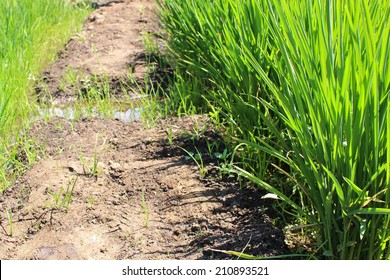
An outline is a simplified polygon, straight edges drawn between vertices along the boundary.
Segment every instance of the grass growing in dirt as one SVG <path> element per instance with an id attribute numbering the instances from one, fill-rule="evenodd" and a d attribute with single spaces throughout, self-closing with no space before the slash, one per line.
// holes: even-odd
<path id="1" fill-rule="evenodd" d="M 64 117 L 72 121 L 82 118 L 90 117 L 107 118 L 115 118 L 120 119 L 126 122 L 132 121 L 138 117 L 137 108 L 138 104 L 133 92 L 128 90 L 131 86 L 129 81 L 123 81 L 115 82 L 119 85 L 114 85 L 107 75 L 100 76 L 83 73 L 76 69 L 69 68 L 65 73 L 63 78 L 59 82 L 59 86 L 64 92 L 69 91 L 75 93 L 74 101 L 61 104 L 58 104 L 50 99 L 51 98 L 50 92 L 44 93 L 45 97 L 49 99 L 40 103 L 38 114 L 47 120 L 54 116 Z"/>
<path id="2" fill-rule="evenodd" d="M 167 44 L 176 66 L 176 76 L 164 107 L 179 113 L 208 112 L 224 130 L 238 160 L 230 171 L 255 183 L 283 201 L 283 213 L 294 216 L 298 228 L 304 229 L 304 234 L 314 237 L 313 248 L 319 258 L 336 259 L 390 259 L 390 184 L 389 117 L 390 103 L 389 36 L 388 19 L 390 15 L 390 5 L 384 1 L 362 1 L 342 0 L 314 1 L 248 0 L 185 1 L 165 0 L 160 2 L 160 15 L 168 34 Z"/>
<path id="3" fill-rule="evenodd" d="M 56 53 L 67 41 L 71 35 L 81 28 L 83 21 L 90 10 L 72 4 L 68 1 L 30 0 L 23 0 L 17 1 L 3 0 L 0 7 L 0 131 L 0 190 L 6 187 L 8 179 L 7 173 L 15 165 L 16 155 L 26 148 L 21 132 L 25 129 L 35 105 L 29 94 L 34 83 L 43 68 L 55 57 Z M 26 153 L 35 153 L 30 149 L 26 149 Z"/>

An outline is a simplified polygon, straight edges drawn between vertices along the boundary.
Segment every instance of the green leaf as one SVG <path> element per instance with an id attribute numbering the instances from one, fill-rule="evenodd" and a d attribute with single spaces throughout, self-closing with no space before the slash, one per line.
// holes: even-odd
<path id="1" fill-rule="evenodd" d="M 363 208 L 361 209 L 360 209 L 348 212 L 347 214 L 348 216 L 355 215 L 365 214 L 368 215 L 390 215 L 390 209 L 386 208 Z"/>
<path id="2" fill-rule="evenodd" d="M 298 205 L 287 196 L 276 188 L 270 185 L 259 178 L 258 178 L 252 174 L 245 170 L 239 167 L 235 166 L 232 172 L 235 173 L 240 176 L 244 177 L 268 191 L 276 195 L 286 202 L 298 212 L 302 215 L 304 215 L 304 212 L 300 206 Z"/>
<path id="3" fill-rule="evenodd" d="M 360 228 L 359 226 L 360 234 L 360 240 L 362 240 L 367 228 L 367 219 L 363 218 L 365 219 L 361 219 L 359 220 Z"/>
<path id="4" fill-rule="evenodd" d="M 340 184 L 333 174 L 324 166 L 322 166 L 324 170 L 325 170 L 328 175 L 332 180 L 334 184 L 335 189 L 340 201 L 343 208 L 345 207 L 344 201 L 345 201 L 344 193 Z"/>
<path id="5" fill-rule="evenodd" d="M 325 250 L 323 253 L 324 256 L 327 257 L 333 257 L 334 256 L 332 252 L 329 250 Z"/>

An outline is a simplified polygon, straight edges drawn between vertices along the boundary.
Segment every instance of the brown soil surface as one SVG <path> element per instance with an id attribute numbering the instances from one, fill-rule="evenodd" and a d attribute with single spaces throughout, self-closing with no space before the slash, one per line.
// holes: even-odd
<path id="1" fill-rule="evenodd" d="M 133 80 L 129 78 L 130 73 L 138 83 L 142 82 L 147 69 L 144 42 L 144 38 L 161 43 L 159 22 L 155 12 L 157 7 L 152 0 L 122 0 L 122 3 L 113 3 L 99 8 L 92 12 L 86 21 L 83 30 L 70 40 L 63 51 L 59 53 L 59 59 L 42 74 L 42 81 L 36 88 L 39 101 L 44 102 L 55 102 L 59 103 L 72 101 L 79 88 L 88 86 L 91 76 L 102 80 L 109 79 L 112 91 L 120 93 L 122 87 L 129 90 L 133 90 Z M 80 77 L 75 81 L 65 84 L 75 76 Z M 94 3 L 107 3 L 112 1 L 104 0 L 102 1 L 94 1 Z"/>
<path id="2" fill-rule="evenodd" d="M 15 185 L 0 195 L 0 253 L 0 259 L 216 259 L 237 258 L 212 250 L 232 250 L 262 256 L 284 254 L 288 252 L 282 231 L 274 227 L 271 219 L 273 207 L 260 199 L 263 194 L 251 188 L 243 188 L 232 178 L 221 177 L 217 168 L 218 160 L 207 154 L 206 141 L 218 141 L 219 137 L 206 116 L 193 116 L 179 119 L 165 119 L 149 129 L 139 122 L 125 123 L 117 120 L 83 119 L 72 121 L 61 118 L 54 118 L 48 122 L 38 121 L 32 125 L 28 135 L 42 150 L 41 159 L 16 180 Z M 112 81 L 125 76 L 129 66 L 142 78 L 144 62 L 137 61 L 145 51 L 142 44 L 141 33 L 158 31 L 153 1 L 126 1 L 97 9 L 90 16 L 80 36 L 84 40 L 72 39 L 58 61 L 44 73 L 52 94 L 59 100 L 72 96 L 72 91 L 58 91 L 58 81 L 69 66 L 81 69 L 91 74 L 108 75 Z M 207 172 L 204 178 L 200 177 L 199 169 L 180 147 L 193 152 L 197 150 L 202 153 Z M 12 233 L 10 225 L 6 213 L 12 213 Z"/>

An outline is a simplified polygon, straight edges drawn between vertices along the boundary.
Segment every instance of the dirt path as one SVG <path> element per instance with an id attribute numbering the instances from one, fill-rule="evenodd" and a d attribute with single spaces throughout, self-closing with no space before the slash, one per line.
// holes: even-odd
<path id="1" fill-rule="evenodd" d="M 205 116 L 193 116 L 188 118 L 163 120 L 153 128 L 146 128 L 140 122 L 128 123 L 113 120 L 83 119 L 73 122 L 60 118 L 55 118 L 48 122 L 38 121 L 31 128 L 29 137 L 36 140 L 43 152 L 43 158 L 16 181 L 15 186 L 5 191 L 0 197 L 0 255 L 0 259 L 215 259 L 232 258 L 211 249 L 235 250 L 257 255 L 271 255 L 287 253 L 283 233 L 274 227 L 269 216 L 271 207 L 259 204 L 261 194 L 251 189 L 239 190 L 239 184 L 233 180 L 221 180 L 214 159 L 207 155 L 206 142 L 219 138 Z M 58 81 L 69 66 L 93 74 L 109 76 L 112 81 L 125 77 L 129 66 L 142 78 L 142 56 L 144 52 L 141 36 L 142 32 L 154 32 L 158 30 L 152 1 L 125 1 L 93 11 L 80 36 L 84 40 L 72 39 L 58 61 L 45 72 L 46 81 L 55 97 L 60 101 L 72 96 L 72 90 L 62 91 L 58 89 Z M 203 153 L 208 175 L 200 179 L 198 168 L 180 147 L 195 152 L 195 147 Z M 9 219 L 7 213 L 12 213 L 12 224 Z"/>
<path id="2" fill-rule="evenodd" d="M 76 92 L 76 88 L 84 85 L 88 76 L 96 76 L 101 79 L 108 78 L 112 86 L 111 90 L 116 91 L 121 86 L 129 87 L 133 85 L 129 77 L 130 72 L 138 82 L 142 82 L 146 72 L 146 68 L 144 40 L 150 38 L 160 40 L 158 35 L 161 30 L 158 23 L 158 19 L 155 13 L 156 6 L 152 0 L 123 0 L 123 3 L 113 3 L 95 10 L 88 18 L 82 31 L 69 41 L 64 51 L 59 54 L 59 59 L 42 74 L 42 81 L 36 89 L 40 101 L 53 101 L 59 103 L 72 101 Z M 76 85 L 68 80 L 74 80 L 75 76 L 79 77 Z M 103 0 L 94 3 L 104 3 L 109 1 Z"/>

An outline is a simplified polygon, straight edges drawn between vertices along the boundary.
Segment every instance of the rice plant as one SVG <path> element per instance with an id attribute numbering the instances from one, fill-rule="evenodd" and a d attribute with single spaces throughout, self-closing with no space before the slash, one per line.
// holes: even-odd
<path id="1" fill-rule="evenodd" d="M 296 218 L 311 228 L 318 242 L 316 250 L 322 258 L 337 259 L 390 259 L 390 190 L 388 136 L 390 135 L 389 112 L 390 85 L 389 54 L 390 29 L 388 19 L 390 15 L 390 2 L 377 0 L 327 0 L 219 1 L 186 1 L 164 0 L 161 5 L 161 17 L 168 32 L 168 45 L 178 65 L 186 74 L 201 82 L 203 100 L 213 115 L 215 111 L 228 128 L 227 132 L 237 145 L 236 153 L 246 164 L 236 165 L 232 171 L 254 182 L 285 201 L 291 207 Z M 271 184 L 266 175 L 271 167 L 282 172 L 294 185 L 290 188 Z"/>
<path id="2" fill-rule="evenodd" d="M 297 179 L 303 197 L 306 216 L 318 229 L 324 257 L 341 259 L 386 259 L 390 258 L 389 195 L 389 153 L 388 149 L 390 72 L 388 67 L 389 57 L 389 26 L 390 4 L 380 1 L 354 1 L 344 0 L 308 1 L 274 1 L 267 3 L 271 16 L 269 23 L 270 31 L 282 55 L 275 61 L 280 88 L 269 78 L 250 52 L 247 53 L 262 82 L 267 83 L 277 101 L 274 105 L 263 100 L 264 106 L 276 113 L 287 128 L 287 134 L 272 129 L 272 123 L 268 126 L 278 141 L 278 146 L 273 147 L 267 146 L 258 147 L 286 163 L 298 174 Z"/>
<path id="3" fill-rule="evenodd" d="M 178 90 L 171 91 L 173 96 L 179 95 L 184 104 L 193 104 L 198 108 L 207 107 L 211 110 L 220 112 L 221 120 L 229 131 L 230 136 L 255 140 L 257 136 L 269 138 L 268 131 L 263 129 L 263 123 L 259 109 L 261 105 L 258 97 L 267 95 L 263 86 L 258 82 L 257 75 L 248 61 L 244 59 L 244 50 L 250 49 L 257 61 L 269 74 L 273 75 L 269 57 L 274 55 L 274 48 L 269 41 L 266 19 L 258 16 L 262 14 L 266 1 L 249 0 L 227 1 L 223 0 L 209 1 L 185 1 L 165 0 L 160 3 L 161 10 L 160 15 L 167 31 L 168 45 L 174 59 L 177 70 L 176 76 L 181 83 L 185 85 L 188 90 L 182 87 Z M 250 164 L 243 164 L 262 179 L 265 175 L 269 160 L 264 153 L 259 153 L 249 147 L 244 151 L 240 151 Z M 193 86 L 196 82 L 196 87 L 188 85 L 188 80 Z M 256 5 L 263 2 L 262 6 Z M 170 98 L 175 100 L 175 96 Z"/>

